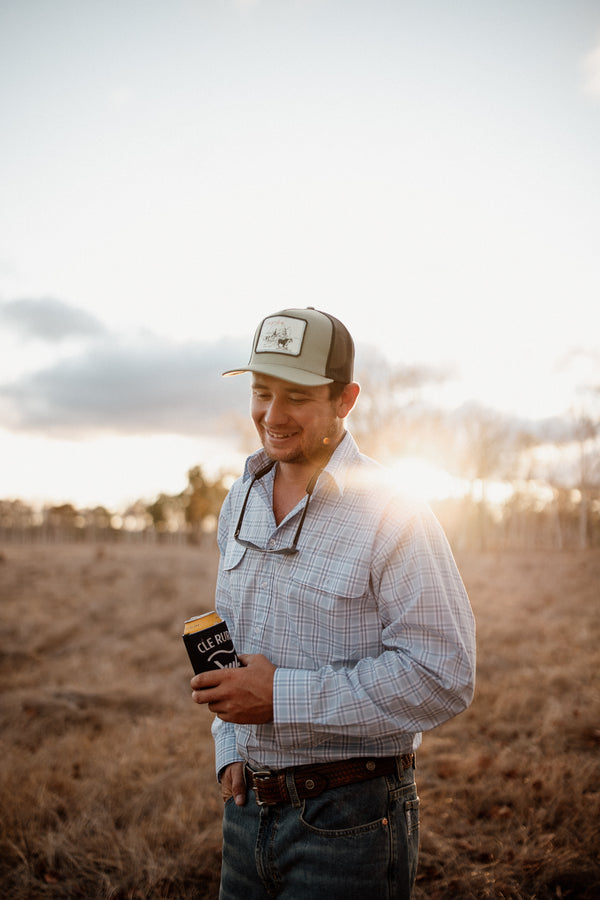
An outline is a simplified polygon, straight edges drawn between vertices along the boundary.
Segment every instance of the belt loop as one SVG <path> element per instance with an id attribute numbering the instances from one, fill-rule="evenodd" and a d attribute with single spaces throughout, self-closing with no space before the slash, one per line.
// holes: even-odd
<path id="1" fill-rule="evenodd" d="M 291 803 L 293 807 L 298 808 L 302 805 L 297 791 L 295 782 L 293 769 L 287 769 L 285 773 L 285 780 Z"/>
<path id="2" fill-rule="evenodd" d="M 400 755 L 395 757 L 396 766 L 398 777 L 401 781 L 406 777 L 406 773 L 409 769 L 413 771 L 416 767 L 416 760 L 414 752 L 413 754 L 408 754 Z M 412 757 L 410 765 L 406 765 L 404 761 L 406 760 L 408 756 Z"/>

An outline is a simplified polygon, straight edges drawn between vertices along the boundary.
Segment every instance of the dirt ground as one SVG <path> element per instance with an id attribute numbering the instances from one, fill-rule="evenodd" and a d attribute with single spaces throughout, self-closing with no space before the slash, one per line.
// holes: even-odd
<path id="1" fill-rule="evenodd" d="M 0 895 L 7 900 L 52 898 L 110 898 L 114 900 L 217 898 L 219 877 L 221 800 L 215 784 L 209 712 L 189 701 L 190 666 L 180 637 L 184 619 L 212 608 L 217 553 L 209 538 L 202 547 L 134 544 L 6 545 L 0 547 L 0 810 Z M 598 552 L 463 553 L 457 557 L 478 621 L 478 685 L 475 701 L 468 711 L 425 737 L 417 772 L 422 808 L 422 838 L 416 900 L 600 898 L 600 735 L 598 677 L 600 666 L 600 556 Z"/>

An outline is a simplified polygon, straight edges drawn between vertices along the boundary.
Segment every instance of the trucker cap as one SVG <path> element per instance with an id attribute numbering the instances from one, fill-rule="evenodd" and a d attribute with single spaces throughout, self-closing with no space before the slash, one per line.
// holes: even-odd
<path id="1" fill-rule="evenodd" d="M 286 309 L 271 315 L 262 320 L 255 333 L 250 360 L 246 366 L 226 371 L 222 375 L 234 375 L 246 372 L 260 373 L 307 386 L 316 386 L 334 382 L 348 383 L 353 381 L 354 344 L 350 333 L 337 318 L 309 306 L 305 309 Z"/>

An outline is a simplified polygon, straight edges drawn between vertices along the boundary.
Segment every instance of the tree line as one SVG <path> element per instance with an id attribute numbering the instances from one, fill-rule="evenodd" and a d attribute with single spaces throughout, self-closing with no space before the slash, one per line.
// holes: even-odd
<path id="1" fill-rule="evenodd" d="M 431 503 L 454 545 L 480 548 L 517 547 L 583 548 L 600 545 L 600 380 L 580 386 L 575 404 L 562 416 L 536 421 L 521 420 L 471 402 L 449 411 L 436 404 L 436 394 L 449 377 L 447 372 L 421 366 L 390 366 L 380 359 L 362 377 L 361 409 L 351 427 L 362 450 L 384 462 L 406 455 L 424 458 L 459 479 L 464 489 L 461 496 Z"/>
<path id="2" fill-rule="evenodd" d="M 448 377 L 444 372 L 417 366 L 392 367 L 379 358 L 361 374 L 362 397 L 348 424 L 362 451 L 387 465 L 404 457 L 418 457 L 453 475 L 462 488 L 458 494 L 431 502 L 454 547 L 486 549 L 513 547 L 568 549 L 600 546 L 600 386 L 587 386 L 581 393 L 580 403 L 561 418 L 533 422 L 519 421 L 473 403 L 450 411 L 441 408 L 435 395 Z M 113 512 L 100 505 L 92 509 L 77 509 L 71 504 L 48 506 L 39 511 L 18 500 L 0 500 L 0 540 L 137 540 L 198 542 L 214 532 L 221 504 L 236 473 L 223 473 L 211 481 L 198 464 L 188 471 L 186 488 L 176 495 L 161 493 L 150 502 L 139 500 L 123 510 Z"/>
<path id="3" fill-rule="evenodd" d="M 188 470 L 188 483 L 184 490 L 174 496 L 162 492 L 150 502 L 138 500 L 121 511 L 112 511 L 101 505 L 91 508 L 78 509 L 72 504 L 46 505 L 40 511 L 20 500 L 0 500 L 0 540 L 37 540 L 50 542 L 60 540 L 88 541 L 109 540 L 176 542 L 184 540 L 193 543 L 201 542 L 203 536 L 214 531 L 221 506 L 231 479 L 223 475 L 212 481 L 206 478 L 199 465 Z"/>

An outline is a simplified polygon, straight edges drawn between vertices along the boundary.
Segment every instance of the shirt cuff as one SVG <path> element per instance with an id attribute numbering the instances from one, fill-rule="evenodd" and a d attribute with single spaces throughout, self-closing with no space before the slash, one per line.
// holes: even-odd
<path id="1" fill-rule="evenodd" d="M 275 671 L 273 687 L 273 719 L 275 726 L 293 724 L 311 724 L 313 715 L 312 700 L 316 690 L 317 673 L 309 670 L 277 667 Z"/>
<path id="2" fill-rule="evenodd" d="M 237 749 L 237 744 L 234 726 L 219 719 L 215 718 L 212 724 L 211 729 L 215 745 L 215 761 L 217 780 L 220 781 L 223 770 L 230 764 L 243 761 Z"/>

